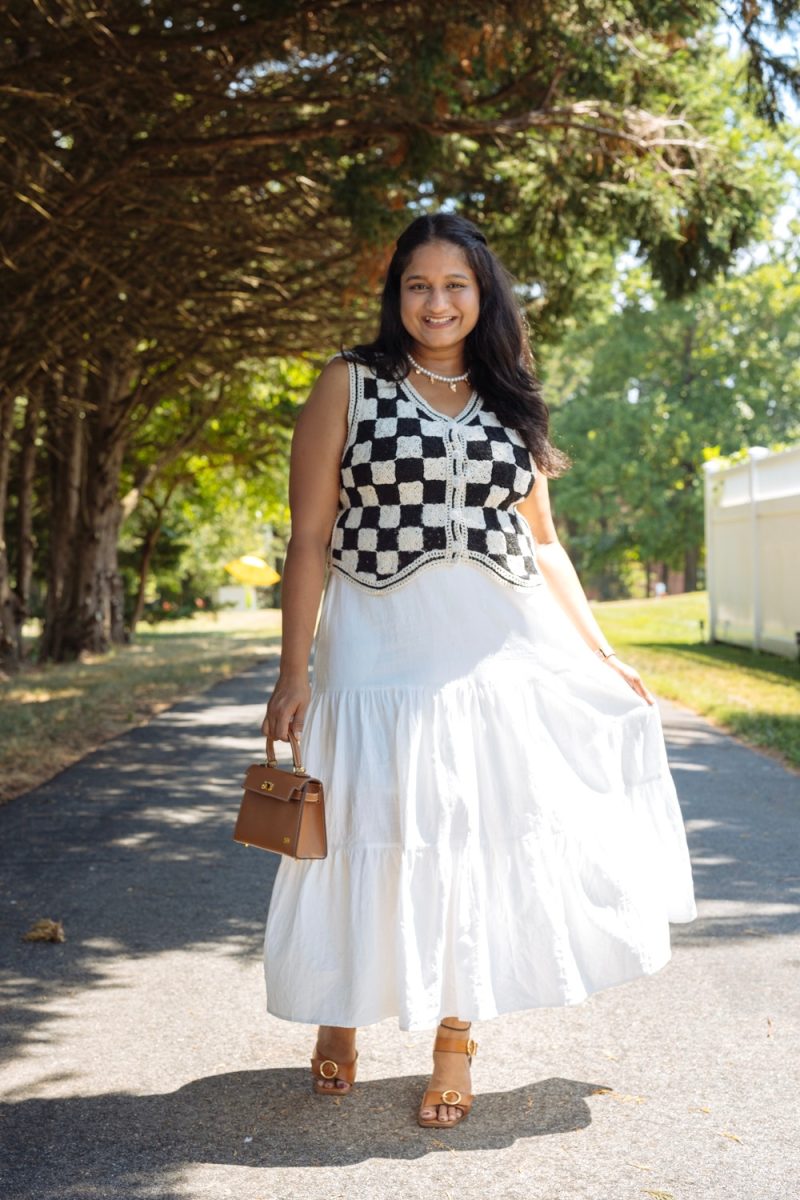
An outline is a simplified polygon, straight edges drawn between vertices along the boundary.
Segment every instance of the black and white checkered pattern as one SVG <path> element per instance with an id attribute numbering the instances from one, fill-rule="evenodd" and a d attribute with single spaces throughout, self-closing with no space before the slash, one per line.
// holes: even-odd
<path id="1" fill-rule="evenodd" d="M 473 561 L 512 585 L 530 587 L 541 583 L 531 530 L 513 506 L 528 494 L 534 479 L 534 463 L 518 431 L 505 427 L 476 395 L 456 419 L 437 413 L 410 384 L 380 379 L 363 365 L 350 363 L 351 392 L 347 440 L 341 462 L 340 509 L 332 531 L 329 564 L 371 591 L 383 592 L 400 585 L 417 570 L 432 561 Z"/>

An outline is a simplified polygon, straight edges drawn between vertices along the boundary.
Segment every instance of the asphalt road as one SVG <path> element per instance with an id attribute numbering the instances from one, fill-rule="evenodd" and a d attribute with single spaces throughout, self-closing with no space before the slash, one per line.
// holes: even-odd
<path id="1" fill-rule="evenodd" d="M 263 927 L 276 858 L 230 840 L 243 770 L 262 747 L 256 732 L 274 658 L 111 742 L 46 785 L 0 810 L 2 872 L 0 941 L 4 996 L 0 1192 L 4 1200 L 129 1200 L 424 1197 L 428 1200 L 668 1200 L 793 1200 L 800 1190 L 798 1122 L 800 1018 L 800 777 L 668 703 L 661 704 L 671 763 L 687 821 L 701 915 L 694 924 L 674 928 L 674 959 L 660 974 L 598 995 L 579 1007 L 512 1014 L 475 1028 L 480 1047 L 472 1075 L 478 1097 L 470 1119 L 454 1131 L 419 1130 L 413 1119 L 429 1065 L 430 1034 L 402 1033 L 391 1020 L 361 1032 L 358 1087 L 337 1102 L 312 1096 L 306 1071 L 314 1030 L 266 1016 L 261 958 Z M 25 943 L 20 936 L 41 916 L 64 921 L 66 943 Z"/>

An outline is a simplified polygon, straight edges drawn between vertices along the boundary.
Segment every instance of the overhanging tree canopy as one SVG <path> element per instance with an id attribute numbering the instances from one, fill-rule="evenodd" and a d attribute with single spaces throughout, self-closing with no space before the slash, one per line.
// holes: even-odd
<path id="1" fill-rule="evenodd" d="M 678 295 L 712 273 L 749 234 L 757 204 L 724 128 L 705 128 L 703 111 L 683 111 L 684 82 L 713 56 L 710 33 L 722 10 L 713 3 L 532 2 L 423 4 L 337 0 L 318 3 L 197 3 L 13 0 L 0 15 L 0 134 L 3 140 L 0 225 L 5 305 L 0 321 L 0 519 L 4 519 L 12 446 L 23 461 L 43 417 L 56 520 L 50 548 L 46 645 L 56 655 L 101 648 L 121 633 L 115 555 L 120 522 L 119 483 L 127 446 L 163 397 L 195 377 L 201 397 L 246 354 L 307 353 L 329 348 L 366 318 L 386 247 L 415 206 L 452 197 L 485 224 L 531 291 L 531 308 L 544 326 L 572 303 L 590 242 L 603 252 L 634 236 L 667 290 Z M 758 102 L 777 114 L 774 83 L 795 84 L 791 71 L 762 45 L 767 17 L 788 20 L 795 4 L 756 9 L 746 0 L 731 11 L 742 20 Z M 26 604 L 31 555 L 20 552 L 12 591 L 4 545 L 0 549 L 0 645 L 11 653 Z M 21 494 L 19 545 L 30 549 L 29 499 Z M 22 395 L 27 405 L 15 419 L 14 400 Z"/>

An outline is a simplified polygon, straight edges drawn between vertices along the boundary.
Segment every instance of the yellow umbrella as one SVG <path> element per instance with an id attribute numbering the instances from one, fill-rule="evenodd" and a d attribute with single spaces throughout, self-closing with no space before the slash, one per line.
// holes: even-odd
<path id="1" fill-rule="evenodd" d="M 239 582 L 245 585 L 260 587 L 268 587 L 280 580 L 280 575 L 261 558 L 254 555 L 244 555 L 225 564 L 225 570 Z"/>

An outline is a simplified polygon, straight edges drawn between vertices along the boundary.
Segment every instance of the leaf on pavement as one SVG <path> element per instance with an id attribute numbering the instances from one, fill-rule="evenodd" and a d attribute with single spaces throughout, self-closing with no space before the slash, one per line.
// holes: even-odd
<path id="1" fill-rule="evenodd" d="M 39 919 L 23 936 L 23 940 L 32 942 L 37 941 L 44 941 L 62 943 L 66 941 L 63 925 L 60 921 L 56 921 L 49 919 Z"/>

